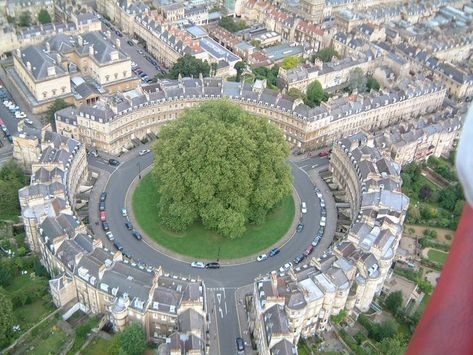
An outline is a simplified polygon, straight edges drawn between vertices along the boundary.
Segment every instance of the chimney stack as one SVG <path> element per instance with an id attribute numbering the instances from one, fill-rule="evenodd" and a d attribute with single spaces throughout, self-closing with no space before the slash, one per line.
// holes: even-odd
<path id="1" fill-rule="evenodd" d="M 94 56 L 94 49 L 92 44 L 90 45 L 89 46 L 89 54 L 90 56 Z"/>
<path id="2" fill-rule="evenodd" d="M 26 66 L 29 72 L 30 71 L 31 72 L 32 71 L 32 67 L 30 62 L 28 61 L 26 64 Z"/>
<path id="3" fill-rule="evenodd" d="M 46 42 L 46 52 L 49 53 L 50 53 L 51 49 L 50 47 L 50 43 L 48 42 Z"/>

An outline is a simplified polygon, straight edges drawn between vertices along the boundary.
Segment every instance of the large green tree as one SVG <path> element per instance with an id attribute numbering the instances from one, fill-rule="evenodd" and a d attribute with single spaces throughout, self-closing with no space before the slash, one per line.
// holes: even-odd
<path id="1" fill-rule="evenodd" d="M 220 26 L 233 33 L 239 31 L 248 27 L 248 26 L 245 21 L 241 20 L 239 20 L 235 21 L 232 17 L 223 17 L 218 21 L 219 26 Z"/>
<path id="2" fill-rule="evenodd" d="M 236 77 L 236 81 L 239 82 L 241 78 L 241 74 L 242 74 L 246 67 L 246 63 L 242 61 L 239 61 L 235 63 L 234 68 L 236 71 L 237 72 Z"/>
<path id="3" fill-rule="evenodd" d="M 3 348 L 7 344 L 7 340 L 10 335 L 14 320 L 12 305 L 11 301 L 5 291 L 0 287 L 0 315 L 1 313 L 0 320 L 0 347 Z"/>
<path id="4" fill-rule="evenodd" d="M 300 64 L 300 60 L 299 57 L 295 56 L 289 56 L 283 60 L 282 67 L 283 68 L 287 70 L 295 67 Z"/>
<path id="5" fill-rule="evenodd" d="M 386 299 L 385 304 L 387 309 L 394 315 L 396 315 L 402 306 L 403 300 L 402 292 L 401 291 L 397 291 L 389 294 Z"/>
<path id="6" fill-rule="evenodd" d="M 128 355 L 142 355 L 146 348 L 146 339 L 144 331 L 141 325 L 137 323 L 131 323 L 120 335 L 120 347 L 123 352 Z"/>
<path id="7" fill-rule="evenodd" d="M 46 113 L 47 119 L 48 117 L 48 122 L 50 123 L 53 130 L 54 131 L 56 131 L 55 116 L 55 112 L 70 106 L 67 102 L 62 99 L 56 99 L 49 107 Z"/>
<path id="8" fill-rule="evenodd" d="M 327 100 L 327 96 L 323 89 L 321 83 L 316 80 L 307 86 L 306 97 L 305 103 L 310 107 L 319 106 L 322 101 L 326 101 Z"/>
<path id="9" fill-rule="evenodd" d="M 338 54 L 336 50 L 332 47 L 328 47 L 317 52 L 313 57 L 314 61 L 315 59 L 319 59 L 323 61 L 324 62 L 330 62 L 334 56 L 338 57 Z"/>
<path id="10" fill-rule="evenodd" d="M 177 79 L 179 77 L 179 73 L 183 77 L 187 77 L 192 76 L 196 78 L 199 77 L 199 74 L 202 73 L 203 77 L 208 77 L 210 73 L 210 66 L 208 62 L 198 59 L 193 56 L 187 54 L 177 60 L 172 67 L 169 73 L 169 77 L 173 79 Z"/>
<path id="11" fill-rule="evenodd" d="M 19 17 L 19 26 L 23 27 L 27 27 L 31 25 L 31 13 L 28 11 L 23 11 Z"/>
<path id="12" fill-rule="evenodd" d="M 18 190 L 26 184 L 25 175 L 17 163 L 12 160 L 4 165 L 0 170 L 0 220 L 10 219 L 20 215 L 20 208 L 18 198 Z"/>
<path id="13" fill-rule="evenodd" d="M 48 11 L 44 9 L 41 9 L 38 14 L 38 22 L 41 24 L 47 24 L 52 22 L 51 17 Z"/>
<path id="14" fill-rule="evenodd" d="M 154 147 L 156 158 L 154 171 L 157 181 L 160 194 L 160 218 L 165 225 L 174 230 L 182 231 L 195 222 L 201 222 L 206 228 L 214 230 L 224 236 L 232 238 L 240 237 L 245 231 L 247 223 L 262 223 L 268 212 L 275 207 L 291 190 L 291 173 L 286 161 L 289 154 L 289 148 L 280 130 L 268 121 L 245 111 L 236 105 L 226 100 L 216 100 L 185 111 L 180 118 L 170 123 L 162 129 L 160 137 Z"/>

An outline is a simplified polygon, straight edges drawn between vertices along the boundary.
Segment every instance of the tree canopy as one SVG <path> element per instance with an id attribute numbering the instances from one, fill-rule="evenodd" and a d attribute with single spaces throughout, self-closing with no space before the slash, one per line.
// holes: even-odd
<path id="1" fill-rule="evenodd" d="M 55 118 L 54 113 L 71 105 L 62 99 L 56 99 L 49 107 L 46 113 L 48 120 L 51 124 L 53 131 L 56 131 Z"/>
<path id="2" fill-rule="evenodd" d="M 184 77 L 188 77 L 192 76 L 196 78 L 199 77 L 199 74 L 202 73 L 203 77 L 208 77 L 210 73 L 210 66 L 208 62 L 198 59 L 193 56 L 187 54 L 178 59 L 174 64 L 170 70 L 169 75 L 170 79 L 177 79 L 180 73 Z"/>
<path id="3" fill-rule="evenodd" d="M 338 54 L 336 50 L 332 47 L 328 47 L 319 51 L 314 55 L 313 59 L 319 59 L 323 61 L 324 62 L 330 62 L 334 56 L 338 57 Z"/>
<path id="4" fill-rule="evenodd" d="M 270 68 L 264 67 L 259 67 L 255 68 L 252 70 L 255 75 L 255 79 L 265 80 L 263 79 L 267 80 L 267 86 L 270 88 L 276 88 L 279 69 L 279 65 L 272 65 L 274 66 Z"/>
<path id="5" fill-rule="evenodd" d="M 141 355 L 145 351 L 146 347 L 146 339 L 144 331 L 141 325 L 137 323 L 131 323 L 120 335 L 120 346 L 124 353 L 128 355 Z"/>
<path id="6" fill-rule="evenodd" d="M 385 304 L 387 309 L 390 310 L 393 315 L 396 315 L 402 306 L 403 300 L 402 292 L 401 291 L 397 291 L 389 294 L 386 299 Z"/>
<path id="7" fill-rule="evenodd" d="M 160 137 L 154 147 L 156 157 L 154 171 L 160 195 L 160 210 L 159 217 L 168 228 L 178 231 L 184 230 L 193 223 L 200 222 L 203 226 L 229 238 L 238 238 L 245 232 L 247 223 L 261 224 L 267 215 L 291 190 L 291 173 L 286 161 L 289 154 L 289 148 L 280 130 L 268 121 L 245 111 L 236 105 L 226 100 L 216 100 L 185 111 L 180 118 L 163 127 Z"/>
<path id="8" fill-rule="evenodd" d="M 299 65 L 300 61 L 299 57 L 295 56 L 289 56 L 284 59 L 282 64 L 282 68 L 286 69 L 291 69 Z"/>
<path id="9" fill-rule="evenodd" d="M 31 15 L 29 11 L 25 11 L 23 12 L 22 12 L 19 18 L 19 26 L 23 27 L 27 27 L 31 25 Z"/>
<path id="10" fill-rule="evenodd" d="M 15 161 L 11 160 L 4 165 L 0 170 L 0 220 L 4 220 L 14 218 L 20 214 L 20 208 L 18 198 L 18 189 L 22 188 L 26 183 L 26 178 L 20 166 Z"/>
<path id="11" fill-rule="evenodd" d="M 378 91 L 380 89 L 380 85 L 378 81 L 374 78 L 371 76 L 369 76 L 367 80 L 367 88 L 368 92 L 370 90 Z"/>
<path id="12" fill-rule="evenodd" d="M 218 22 L 219 26 L 220 26 L 233 33 L 239 31 L 248 27 L 248 26 L 245 21 L 241 20 L 236 21 L 231 17 L 223 17 Z"/>
<path id="13" fill-rule="evenodd" d="M 50 15 L 48 11 L 44 9 L 41 9 L 38 14 L 38 22 L 41 24 L 46 24 L 51 23 L 52 20 Z"/>
<path id="14" fill-rule="evenodd" d="M 234 68 L 237 72 L 236 77 L 236 81 L 239 82 L 241 78 L 241 75 L 246 67 L 246 63 L 242 61 L 237 61 L 239 62 L 235 63 Z"/>
<path id="15" fill-rule="evenodd" d="M 316 80 L 307 86 L 306 97 L 305 103 L 310 107 L 319 106 L 322 101 L 326 101 L 328 98 L 322 87 L 321 83 L 317 80 Z"/>
<path id="16" fill-rule="evenodd" d="M 10 336 L 14 318 L 12 304 L 5 291 L 0 287 L 0 315 L 1 313 L 0 322 L 0 348 L 4 348 L 2 347 L 6 345 L 8 337 Z"/>

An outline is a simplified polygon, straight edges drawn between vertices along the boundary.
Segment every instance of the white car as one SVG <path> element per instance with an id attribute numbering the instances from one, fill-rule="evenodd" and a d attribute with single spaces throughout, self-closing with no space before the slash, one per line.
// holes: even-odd
<path id="1" fill-rule="evenodd" d="M 113 241 L 114 239 L 113 233 L 110 231 L 109 231 L 105 233 L 108 239 L 108 240 Z"/>
<path id="2" fill-rule="evenodd" d="M 303 214 L 307 213 L 307 207 L 305 202 L 302 202 L 301 207 L 301 211 Z"/>
<path id="3" fill-rule="evenodd" d="M 25 113 L 23 112 L 19 112 L 21 113 L 16 114 L 18 113 L 15 113 L 16 118 L 18 119 L 25 118 L 27 117 Z"/>
<path id="4" fill-rule="evenodd" d="M 123 217 L 127 217 L 127 212 L 126 208 L 122 208 L 121 211 Z"/>
<path id="5" fill-rule="evenodd" d="M 192 262 L 191 265 L 192 267 L 197 268 L 205 268 L 205 264 L 204 262 L 196 261 L 194 262 Z"/>
<path id="6" fill-rule="evenodd" d="M 259 262 L 266 260 L 268 258 L 267 254 L 261 254 L 263 255 L 259 255 L 256 260 Z"/>
<path id="7" fill-rule="evenodd" d="M 292 262 L 287 262 L 289 263 L 284 264 L 284 266 L 280 267 L 279 271 L 282 273 L 286 272 L 288 270 L 292 267 Z"/>
<path id="8" fill-rule="evenodd" d="M 151 152 L 149 149 L 143 149 L 145 150 L 140 150 L 139 153 L 140 157 L 141 156 L 145 155 Z"/>

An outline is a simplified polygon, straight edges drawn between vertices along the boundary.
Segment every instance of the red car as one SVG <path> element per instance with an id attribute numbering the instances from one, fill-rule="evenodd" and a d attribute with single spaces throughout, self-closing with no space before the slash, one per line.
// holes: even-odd
<path id="1" fill-rule="evenodd" d="M 324 157 L 329 155 L 329 152 L 327 151 L 322 151 L 318 154 L 320 158 L 321 157 Z"/>
<path id="2" fill-rule="evenodd" d="M 314 248 L 312 245 L 309 245 L 305 250 L 303 254 L 306 257 L 308 257 L 312 252 Z"/>
<path id="3" fill-rule="evenodd" d="M 107 215 L 106 211 L 101 211 L 100 214 L 100 220 L 102 221 L 106 221 Z"/>

